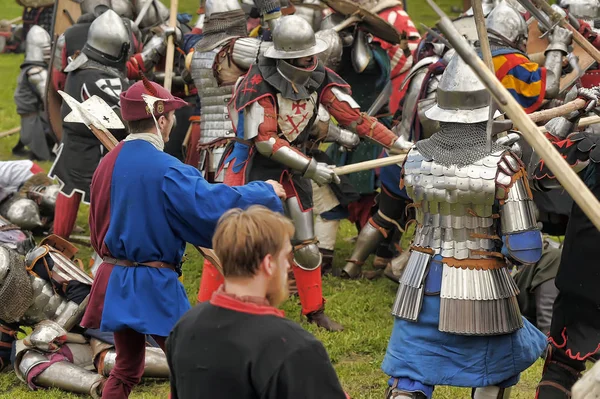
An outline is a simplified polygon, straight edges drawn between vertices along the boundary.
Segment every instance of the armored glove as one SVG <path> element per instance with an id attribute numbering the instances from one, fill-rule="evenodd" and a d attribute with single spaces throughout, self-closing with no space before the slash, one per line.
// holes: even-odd
<path id="1" fill-rule="evenodd" d="M 36 348 L 44 352 L 55 352 L 67 341 L 67 331 L 55 322 L 50 320 L 44 320 L 37 324 L 31 334 L 24 339 L 24 343 L 27 347 Z"/>
<path id="2" fill-rule="evenodd" d="M 511 151 L 515 154 L 521 159 L 522 153 L 522 149 L 519 143 L 519 141 L 521 138 L 520 134 L 513 132 L 508 132 L 507 135 L 497 138 L 496 143 L 503 146 L 509 147 Z"/>
<path id="3" fill-rule="evenodd" d="M 321 186 L 325 184 L 334 183 L 339 184 L 340 180 L 333 170 L 333 166 L 324 163 L 316 162 L 313 158 L 303 176 L 312 179 L 317 185 Z"/>
<path id="4" fill-rule="evenodd" d="M 579 98 L 581 98 L 587 101 L 586 106 L 578 112 L 582 114 L 586 113 L 597 107 L 600 104 L 598 104 L 600 96 L 600 87 L 594 87 L 592 88 L 579 88 L 577 93 Z"/>
<path id="5" fill-rule="evenodd" d="M 347 149 L 352 150 L 356 148 L 360 143 L 360 137 L 356 134 L 348 130 L 339 127 L 339 131 L 336 138 L 335 137 L 334 141 Z"/>
<path id="6" fill-rule="evenodd" d="M 182 38 L 182 32 L 180 28 L 178 27 L 173 28 L 165 24 L 164 24 L 160 26 L 161 36 L 162 36 L 166 39 L 170 36 L 174 36 L 174 40 L 177 42 L 181 42 Z"/>
<path id="7" fill-rule="evenodd" d="M 600 363 L 596 363 L 593 367 L 584 374 L 581 379 L 574 384 L 572 388 L 572 399 L 591 399 L 600 397 Z"/>
<path id="8" fill-rule="evenodd" d="M 572 41 L 572 32 L 569 30 L 561 27 L 557 25 L 553 30 L 550 35 L 550 43 L 545 52 L 545 54 L 550 51 L 561 51 L 565 55 L 569 54 L 568 47 Z"/>

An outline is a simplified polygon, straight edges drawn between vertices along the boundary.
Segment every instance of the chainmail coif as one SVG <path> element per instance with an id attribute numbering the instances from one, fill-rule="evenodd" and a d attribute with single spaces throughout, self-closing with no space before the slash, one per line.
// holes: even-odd
<path id="1" fill-rule="evenodd" d="M 416 146 L 419 152 L 426 158 L 435 160 L 436 163 L 446 166 L 454 165 L 459 167 L 463 167 L 472 164 L 490 154 L 496 152 L 509 149 L 508 147 L 502 146 L 492 142 L 492 147 L 491 152 L 486 150 L 486 128 L 487 122 L 469 124 L 440 122 L 440 130 L 428 139 L 421 140 L 417 142 Z"/>

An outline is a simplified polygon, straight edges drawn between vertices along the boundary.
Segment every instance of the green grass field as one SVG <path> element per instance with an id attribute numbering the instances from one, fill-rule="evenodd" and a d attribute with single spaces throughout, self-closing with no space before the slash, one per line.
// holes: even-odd
<path id="1" fill-rule="evenodd" d="M 323 342 L 334 364 L 343 385 L 352 398 L 383 398 L 387 378 L 380 369 L 392 325 L 390 312 L 397 286 L 385 279 L 373 281 L 348 281 L 330 277 L 324 280 L 324 294 L 327 299 L 327 313 L 345 326 L 345 332 L 333 334 L 318 330 L 301 319 L 298 299 L 289 300 L 284 306 L 287 317 L 300 323 Z M 0 75 L 4 83 L 0 88 L 0 132 L 18 126 L 19 119 L 15 111 L 13 96 L 22 55 L 0 55 Z M 78 397 L 56 390 L 32 392 L 11 373 L 0 375 L 0 398 L 14 399 L 45 398 L 53 399 Z M 190 247 L 187 261 L 184 265 L 184 284 L 191 302 L 195 303 L 202 265 L 200 256 Z M 529 399 L 534 398 L 534 391 L 542 370 L 542 365 L 539 361 L 523 374 L 520 382 L 513 391 L 512 398 Z M 335 267 L 342 267 L 345 259 L 349 257 L 352 246 L 344 239 L 356 235 L 356 229 L 349 223 L 343 223 L 336 248 Z M 134 389 L 133 398 L 166 398 L 168 394 L 168 383 L 149 381 Z M 431 25 L 435 22 L 434 15 L 422 0 L 409 0 L 408 11 L 418 27 L 420 22 Z M 434 394 L 435 399 L 470 399 L 470 390 L 445 387 L 439 387 Z M 21 14 L 21 8 L 13 1 L 3 0 L 0 18 L 11 19 Z M 18 139 L 17 135 L 0 139 L 0 160 L 12 159 L 10 150 Z M 198 2 L 191 0 L 179 0 L 179 11 L 194 14 Z M 82 206 L 77 223 L 86 229 L 85 235 L 90 233 L 87 224 L 87 207 Z M 461 6 L 462 0 L 437 0 L 448 13 L 452 5 Z M 80 256 L 86 263 L 89 257 L 89 248 L 81 247 Z M 43 168 L 49 169 L 51 163 L 43 163 Z"/>

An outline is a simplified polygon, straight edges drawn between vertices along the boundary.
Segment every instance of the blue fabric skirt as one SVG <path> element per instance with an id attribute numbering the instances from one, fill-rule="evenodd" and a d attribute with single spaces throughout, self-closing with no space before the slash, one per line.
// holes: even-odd
<path id="1" fill-rule="evenodd" d="M 399 386 L 399 389 L 414 390 L 414 385 L 410 382 L 417 382 L 427 386 L 444 385 L 463 387 L 480 387 L 497 385 L 505 387 L 515 385 L 518 381 L 520 373 L 531 366 L 541 355 L 547 344 L 546 336 L 524 318 L 524 327 L 511 334 L 492 336 L 465 336 L 446 333 L 438 330 L 440 303 L 439 295 L 433 296 L 425 295 L 422 308 L 417 323 L 395 318 L 392 333 L 382 365 L 382 370 L 391 377 L 400 378 L 406 382 L 406 387 Z"/>
<path id="2" fill-rule="evenodd" d="M 127 328 L 130 328 L 140 333 L 149 335 L 168 336 L 171 330 L 184 313 L 191 308 L 184 288 L 176 272 L 165 268 L 115 266 L 110 274 L 105 296 L 100 330 L 114 332 Z"/>

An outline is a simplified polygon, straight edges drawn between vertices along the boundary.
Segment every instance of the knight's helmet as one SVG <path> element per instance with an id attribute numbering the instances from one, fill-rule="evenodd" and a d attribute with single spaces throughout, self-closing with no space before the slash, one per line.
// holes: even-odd
<path id="1" fill-rule="evenodd" d="M 10 200 L 4 202 L 0 208 L 0 213 L 12 223 L 26 230 L 32 230 L 42 226 L 42 222 L 40 218 L 39 209 L 36 203 L 30 199 L 26 198 L 21 198 L 17 196 L 13 196 Z"/>
<path id="2" fill-rule="evenodd" d="M 30 188 L 27 194 L 28 198 L 35 201 L 38 204 L 41 214 L 50 216 L 54 214 L 56 203 L 57 197 L 60 190 L 59 186 L 55 184 L 50 185 L 40 185 L 34 186 Z"/>
<path id="3" fill-rule="evenodd" d="M 92 14 L 96 18 L 98 17 L 106 11 L 111 9 L 111 0 L 84 0 L 80 2 L 81 14 Z"/>
<path id="4" fill-rule="evenodd" d="M 590 20 L 594 20 L 600 18 L 600 2 L 597 0 L 563 0 L 558 3 L 562 8 L 566 8 L 569 10 L 570 14 L 579 19 Z"/>
<path id="5" fill-rule="evenodd" d="M 510 47 L 525 52 L 528 35 L 528 27 L 526 21 L 518 10 L 513 7 L 505 0 L 503 0 L 488 16 L 486 20 L 486 26 L 490 39 L 497 42 L 502 45 Z"/>
<path id="6" fill-rule="evenodd" d="M 126 63 L 128 57 L 130 45 L 130 32 L 123 20 L 117 13 L 112 10 L 108 10 L 94 20 L 89 29 L 88 38 L 86 43 L 82 51 L 88 58 L 107 66 L 122 69 Z"/>
<path id="7" fill-rule="evenodd" d="M 316 39 L 320 39 L 327 43 L 328 47 L 325 51 L 321 52 L 317 56 L 322 63 L 327 67 L 335 71 L 339 69 L 343 52 L 343 44 L 338 32 L 332 29 L 328 29 L 319 31 L 315 33 Z"/>
<path id="8" fill-rule="evenodd" d="M 128 0 L 111 0 L 111 9 L 116 12 L 120 16 L 134 21 L 135 15 L 135 8 L 133 4 Z"/>
<path id="9" fill-rule="evenodd" d="M 139 27 L 143 29 L 146 28 L 150 28 L 165 23 L 169 18 L 170 10 L 159 0 L 139 0 L 135 2 L 135 12 L 138 16 L 142 10 L 147 2 L 152 2 L 146 13 L 140 22 Z"/>
<path id="10" fill-rule="evenodd" d="M 49 33 L 44 29 L 37 25 L 35 25 L 30 28 L 26 38 L 26 45 L 25 62 L 48 62 L 51 54 L 51 39 Z"/>
<path id="11" fill-rule="evenodd" d="M 296 84 L 303 85 L 308 81 L 313 71 L 317 68 L 318 62 L 316 55 L 326 50 L 328 46 L 326 42 L 321 39 L 316 38 L 315 34 L 310 24 L 302 18 L 294 15 L 283 16 L 273 32 L 273 41 L 274 45 L 266 50 L 264 55 L 268 58 L 277 59 L 277 70 L 284 78 Z M 313 56 L 313 61 L 309 67 L 300 67 L 293 64 L 291 60 Z"/>
<path id="12" fill-rule="evenodd" d="M 487 89 L 480 81 L 477 76 L 458 54 L 455 54 L 448 64 L 441 77 L 437 91 L 437 104 L 424 113 L 429 119 L 441 122 L 468 124 L 484 122 L 488 120 L 488 116 L 491 97 Z M 499 111 L 494 117 L 500 116 Z"/>

